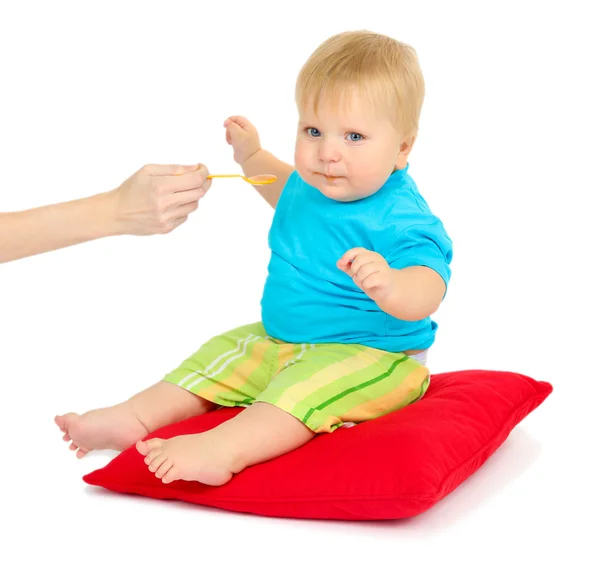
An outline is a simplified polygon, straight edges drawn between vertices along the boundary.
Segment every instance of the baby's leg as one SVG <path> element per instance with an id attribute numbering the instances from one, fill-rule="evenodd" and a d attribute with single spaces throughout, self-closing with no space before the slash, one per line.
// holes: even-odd
<path id="1" fill-rule="evenodd" d="M 269 460 L 298 448 L 314 437 L 315 433 L 292 415 L 273 405 L 261 402 L 256 402 L 235 417 L 210 430 L 203 433 L 179 436 L 166 440 L 155 438 L 144 442 L 138 441 L 136 446 L 139 452 L 146 457 L 145 462 L 153 473 L 165 483 L 180 479 L 191 481 L 197 481 L 210 485 L 221 485 L 228 482 L 234 473 L 238 473 L 247 467 Z"/>
<path id="2" fill-rule="evenodd" d="M 165 440 L 157 438 L 135 444 L 151 471 L 166 483 L 179 479 L 197 481 L 211 485 L 221 485 L 227 483 L 233 475 L 252 465 L 269 460 L 298 448 L 320 433 L 332 432 L 345 423 L 363 422 L 402 408 L 420 398 L 427 386 L 429 373 L 425 366 L 401 353 L 391 353 L 358 345 L 279 345 L 279 351 L 272 366 L 278 371 L 259 395 L 253 394 L 254 403 L 234 418 L 204 433 L 180 436 Z"/>
<path id="3" fill-rule="evenodd" d="M 55 418 L 56 423 L 64 434 L 63 439 L 67 442 L 71 441 L 70 450 L 77 450 L 77 457 L 81 458 L 93 449 L 103 449 L 124 450 L 150 433 L 162 427 L 212 410 L 216 405 L 172 383 L 161 381 L 124 402 L 110 407 L 93 410 L 83 414 L 69 413 Z"/>
<path id="4" fill-rule="evenodd" d="M 209 340 L 158 383 L 136 395 L 127 401 L 111 407 L 91 411 L 82 415 L 71 413 L 55 418 L 56 423 L 63 432 L 65 441 L 72 441 L 71 447 L 80 458 L 93 449 L 126 449 L 142 438 L 162 427 L 213 410 L 219 404 L 233 406 L 248 403 L 261 388 L 248 377 L 262 375 L 264 380 L 268 377 L 264 368 L 270 368 L 272 343 L 267 339 L 262 323 L 252 323 L 227 332 Z M 257 371 L 263 366 L 263 371 Z"/>

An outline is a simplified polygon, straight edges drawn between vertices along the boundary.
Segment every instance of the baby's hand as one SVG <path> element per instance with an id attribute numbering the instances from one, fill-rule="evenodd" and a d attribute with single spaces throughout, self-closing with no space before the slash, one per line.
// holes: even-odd
<path id="1" fill-rule="evenodd" d="M 240 116 L 231 116 L 223 123 L 226 130 L 226 142 L 234 148 L 234 159 L 239 165 L 243 165 L 246 161 L 261 149 L 258 132 L 251 122 L 244 117 Z"/>
<path id="2" fill-rule="evenodd" d="M 394 283 L 393 274 L 393 270 L 382 256 L 375 252 L 358 247 L 349 250 L 337 261 L 337 267 L 349 275 L 358 287 L 364 291 L 371 299 L 378 303 L 388 298 L 393 291 Z"/>

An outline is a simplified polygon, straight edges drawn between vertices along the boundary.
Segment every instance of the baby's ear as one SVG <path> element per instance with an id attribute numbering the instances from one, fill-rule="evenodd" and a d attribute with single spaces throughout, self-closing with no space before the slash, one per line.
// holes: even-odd
<path id="1" fill-rule="evenodd" d="M 408 137 L 403 140 L 399 149 L 395 166 L 397 171 L 405 168 L 407 164 L 409 154 L 412 149 L 416 136 L 412 136 Z"/>
<path id="2" fill-rule="evenodd" d="M 405 155 L 403 156 L 408 156 L 413 147 L 415 140 L 416 136 L 412 135 L 404 139 L 401 145 L 400 150 L 400 154 Z"/>

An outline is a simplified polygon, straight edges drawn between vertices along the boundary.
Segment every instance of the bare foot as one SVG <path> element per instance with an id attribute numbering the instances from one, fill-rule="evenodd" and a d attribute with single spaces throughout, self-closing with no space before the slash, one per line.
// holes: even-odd
<path id="1" fill-rule="evenodd" d="M 136 446 L 137 450 L 146 457 L 144 461 L 151 472 L 165 484 L 177 480 L 197 481 L 208 485 L 217 486 L 227 483 L 233 477 L 232 464 L 229 457 L 220 450 L 206 433 L 178 436 L 167 440 L 156 438 L 145 441 L 137 441 Z"/>
<path id="2" fill-rule="evenodd" d="M 148 434 L 148 430 L 138 419 L 127 402 L 111 407 L 94 410 L 81 415 L 74 413 L 68 413 L 64 415 L 55 417 L 55 422 L 64 434 L 63 439 L 67 442 L 71 442 L 70 449 L 76 452 L 77 457 L 81 458 L 93 449 L 109 449 L 121 451 L 129 447 Z"/>

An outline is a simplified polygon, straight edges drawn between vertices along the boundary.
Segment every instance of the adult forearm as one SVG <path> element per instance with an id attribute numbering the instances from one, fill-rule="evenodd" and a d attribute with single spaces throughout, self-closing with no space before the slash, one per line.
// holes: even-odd
<path id="1" fill-rule="evenodd" d="M 167 234 L 186 221 L 189 215 L 198 208 L 198 202 L 210 187 L 211 181 L 207 180 L 208 170 L 202 163 L 190 166 L 147 164 L 122 183 L 117 189 L 86 198 L 18 212 L 0 213 L 0 263 L 41 253 L 112 235 L 142 235 Z"/>
<path id="2" fill-rule="evenodd" d="M 277 176 L 277 181 L 268 185 L 254 187 L 258 192 L 274 209 L 278 201 L 284 186 L 293 170 L 292 166 L 280 160 L 265 149 L 260 149 L 241 166 L 246 177 L 262 174 L 273 174 Z"/>
<path id="3" fill-rule="evenodd" d="M 112 191 L 73 201 L 55 204 L 18 212 L 0 213 L 0 263 L 6 262 L 58 249 L 118 233 L 115 210 L 116 192 Z"/>

